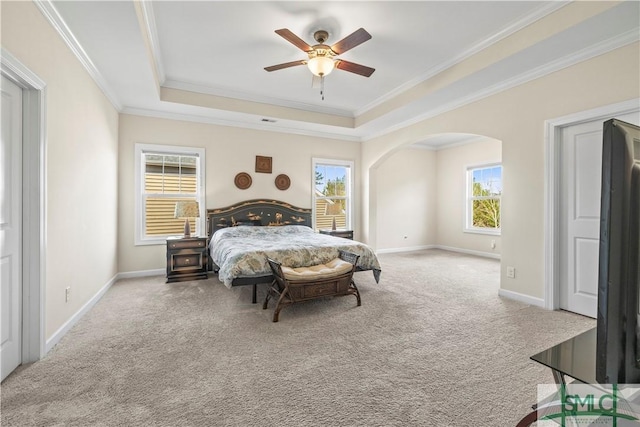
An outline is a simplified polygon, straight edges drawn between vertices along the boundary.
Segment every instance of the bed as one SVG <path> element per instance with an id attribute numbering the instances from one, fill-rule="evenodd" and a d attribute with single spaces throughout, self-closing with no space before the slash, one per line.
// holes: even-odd
<path id="1" fill-rule="evenodd" d="M 267 257 L 271 258 L 291 267 L 298 267 L 324 263 L 338 257 L 339 249 L 360 255 L 357 271 L 372 271 L 376 282 L 379 281 L 381 270 L 379 262 L 373 250 L 365 244 L 355 241 L 314 232 L 311 226 L 311 209 L 300 208 L 277 200 L 254 199 L 223 208 L 209 209 L 207 216 L 211 269 L 217 271 L 219 280 L 229 287 L 247 285 L 253 285 L 253 302 L 256 302 L 256 284 L 273 282 L 271 270 L 267 262 Z"/>

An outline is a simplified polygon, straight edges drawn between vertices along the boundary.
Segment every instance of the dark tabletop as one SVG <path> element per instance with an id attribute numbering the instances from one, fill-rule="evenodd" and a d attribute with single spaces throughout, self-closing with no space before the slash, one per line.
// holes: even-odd
<path id="1" fill-rule="evenodd" d="M 596 328 L 587 331 L 532 356 L 531 359 L 571 377 L 584 383 L 591 384 L 597 384 L 596 377 Z"/>

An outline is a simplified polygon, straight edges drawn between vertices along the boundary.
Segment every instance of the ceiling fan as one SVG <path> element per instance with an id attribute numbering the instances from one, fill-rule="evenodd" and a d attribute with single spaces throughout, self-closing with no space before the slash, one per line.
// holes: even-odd
<path id="1" fill-rule="evenodd" d="M 341 59 L 335 57 L 363 43 L 373 37 L 365 30 L 362 27 L 331 46 L 324 44 L 328 38 L 329 35 L 327 31 L 319 30 L 314 33 L 314 38 L 318 44 L 311 46 L 305 42 L 288 29 L 280 29 L 274 31 L 279 35 L 303 51 L 308 54 L 308 59 L 299 60 L 266 67 L 264 69 L 269 72 L 300 65 L 307 65 L 313 75 L 321 78 L 322 87 L 323 86 L 325 76 L 329 74 L 336 68 L 367 77 L 371 75 L 376 69 Z M 321 93 L 324 97 L 322 88 Z"/>

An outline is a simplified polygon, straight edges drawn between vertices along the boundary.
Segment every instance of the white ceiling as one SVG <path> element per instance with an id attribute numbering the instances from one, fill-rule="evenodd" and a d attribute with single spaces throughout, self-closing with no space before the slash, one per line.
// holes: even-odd
<path id="1" fill-rule="evenodd" d="M 561 67 L 563 59 L 585 49 L 615 40 L 613 47 L 638 39 L 638 1 L 631 1 L 554 34 L 446 87 L 397 106 L 359 125 L 358 118 L 414 86 L 432 77 L 531 23 L 565 6 L 566 2 L 548 1 L 412 1 L 284 2 L 262 1 L 155 1 L 136 4 L 128 1 L 38 1 L 39 6 L 62 28 L 102 88 L 120 111 L 132 113 L 363 141 L 437 113 L 448 107 L 480 97 L 490 88 L 510 82 L 517 84 L 542 67 Z M 311 73 L 304 65 L 267 73 L 263 67 L 307 58 L 303 52 L 273 32 L 286 27 L 312 46 L 314 30 L 323 29 L 329 32 L 329 46 L 361 27 L 365 28 L 373 38 L 343 54 L 340 58 L 375 68 L 375 73 L 369 79 L 338 69 L 325 78 L 325 100 L 320 99 L 319 89 L 311 87 Z M 158 87 L 177 89 L 181 97 L 186 91 L 205 94 L 206 102 L 178 102 Z M 424 145 L 437 148 L 457 138 L 430 138 Z M 266 105 L 287 107 L 280 113 Z M 262 122 L 263 117 L 276 122 Z"/>

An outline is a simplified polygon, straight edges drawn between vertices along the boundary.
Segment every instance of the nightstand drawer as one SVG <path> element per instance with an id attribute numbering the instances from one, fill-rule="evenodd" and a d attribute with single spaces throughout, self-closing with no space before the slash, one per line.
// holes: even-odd
<path id="1" fill-rule="evenodd" d="M 195 268 L 199 269 L 206 268 L 206 262 L 204 258 L 204 254 L 195 252 L 191 253 L 185 251 L 172 255 L 170 261 L 172 265 L 172 271 L 178 271 L 181 269 L 187 269 L 192 270 Z"/>
<path id="2" fill-rule="evenodd" d="M 202 239 L 195 240 L 184 239 L 180 240 L 168 241 L 168 249 L 184 249 L 197 248 L 201 248 L 205 247 L 206 241 Z"/>

